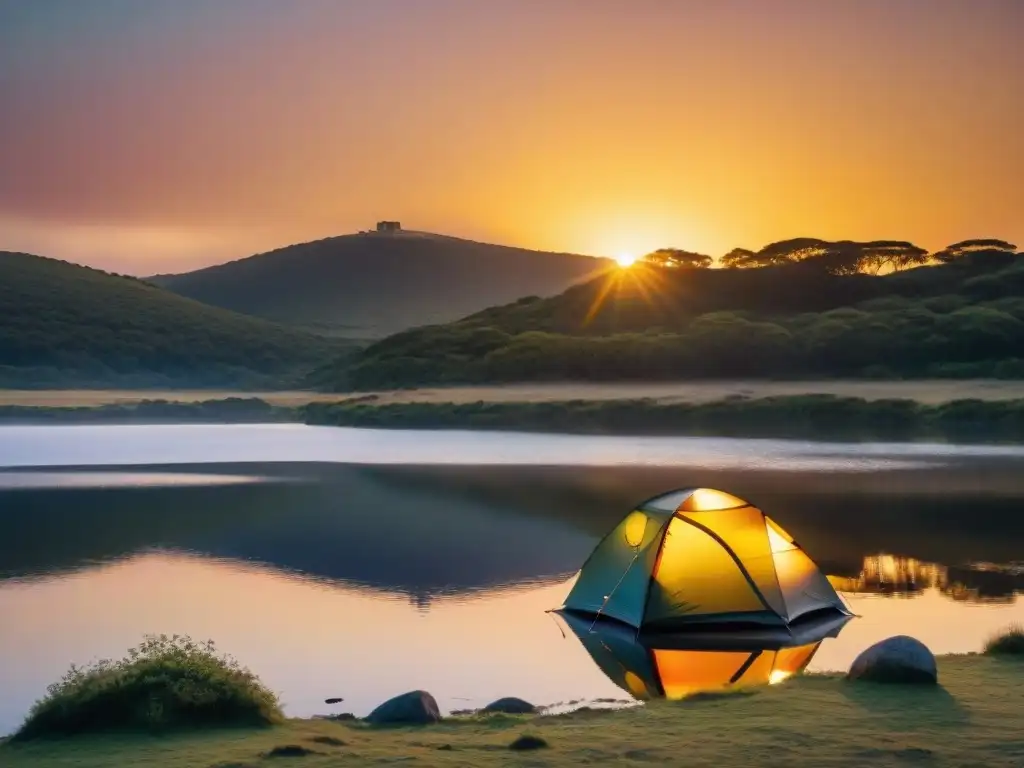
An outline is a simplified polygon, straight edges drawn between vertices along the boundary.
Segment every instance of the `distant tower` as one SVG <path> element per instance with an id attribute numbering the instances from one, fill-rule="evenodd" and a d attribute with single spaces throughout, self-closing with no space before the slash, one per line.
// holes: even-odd
<path id="1" fill-rule="evenodd" d="M 381 233 L 392 234 L 401 231 L 401 226 L 399 221 L 378 221 L 376 227 L 376 232 Z"/>

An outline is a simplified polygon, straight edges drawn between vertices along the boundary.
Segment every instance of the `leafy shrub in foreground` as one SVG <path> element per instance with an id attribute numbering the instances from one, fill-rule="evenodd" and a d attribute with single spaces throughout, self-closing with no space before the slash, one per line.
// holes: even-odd
<path id="1" fill-rule="evenodd" d="M 1024 656 L 1024 626 L 1016 624 L 1010 626 L 1007 630 L 990 638 L 986 644 L 984 652 L 988 655 L 1003 655 Z"/>
<path id="2" fill-rule="evenodd" d="M 48 688 L 47 695 L 33 706 L 25 722 L 14 738 L 20 740 L 116 730 L 157 730 L 186 727 L 270 725 L 283 719 L 277 696 L 264 686 L 255 675 L 232 658 L 218 653 L 212 641 L 197 642 L 186 636 L 146 636 L 144 642 L 118 661 L 104 660 L 86 667 L 73 666 L 61 680 Z"/>

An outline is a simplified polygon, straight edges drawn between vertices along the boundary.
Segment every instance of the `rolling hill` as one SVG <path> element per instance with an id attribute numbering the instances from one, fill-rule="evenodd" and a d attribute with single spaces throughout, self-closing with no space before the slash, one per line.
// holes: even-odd
<path id="1" fill-rule="evenodd" d="M 800 263 L 744 269 L 666 269 L 642 264 L 595 278 L 547 299 L 527 299 L 485 310 L 452 323 L 408 330 L 373 343 L 345 360 L 327 364 L 310 377 L 320 387 L 345 390 L 516 381 L 595 381 L 845 377 L 898 378 L 1024 378 L 1024 258 L 1013 256 L 987 264 L 939 264 L 886 275 L 830 273 L 813 264 Z"/>
<path id="2" fill-rule="evenodd" d="M 255 386 L 286 382 L 298 377 L 324 359 L 339 354 L 346 344 L 189 300 L 136 279 L 119 276 L 57 260 L 22 253 L 0 252 L 0 386 L 28 387 L 113 385 L 136 386 Z"/>
<path id="3" fill-rule="evenodd" d="M 149 281 L 187 297 L 216 306 L 277 321 L 355 337 L 379 337 L 414 326 L 448 322 L 485 308 L 534 295 L 553 295 L 608 268 L 610 261 L 580 255 L 542 252 L 476 242 L 433 234 L 402 231 L 394 233 L 364 233 L 341 236 L 292 246 L 184 274 L 153 276 Z"/>

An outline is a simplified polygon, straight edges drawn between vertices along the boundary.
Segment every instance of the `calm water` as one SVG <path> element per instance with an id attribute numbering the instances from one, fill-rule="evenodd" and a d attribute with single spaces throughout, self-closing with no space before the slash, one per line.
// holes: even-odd
<path id="1" fill-rule="evenodd" d="M 759 504 L 799 539 L 836 584 L 858 617 L 819 646 L 807 669 L 842 670 L 867 645 L 888 634 L 913 633 L 937 652 L 976 651 L 990 633 L 1024 617 L 1024 452 L 1014 449 L 871 445 L 850 446 L 773 441 L 594 438 L 476 433 L 381 432 L 293 427 L 0 427 L 0 734 L 15 728 L 30 705 L 72 663 L 119 655 L 147 633 L 184 633 L 212 639 L 260 674 L 296 716 L 335 711 L 321 703 L 325 697 L 344 696 L 343 710 L 363 715 L 387 696 L 414 688 L 430 689 L 446 711 L 478 706 L 500 696 L 517 695 L 541 704 L 625 697 L 566 626 L 546 610 L 559 606 L 577 569 L 600 535 L 637 501 L 677 485 L 723 486 Z"/>

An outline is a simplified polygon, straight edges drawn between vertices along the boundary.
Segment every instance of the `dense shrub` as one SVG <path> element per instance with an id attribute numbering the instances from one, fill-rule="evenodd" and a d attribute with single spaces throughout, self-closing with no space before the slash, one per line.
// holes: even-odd
<path id="1" fill-rule="evenodd" d="M 299 410 L 306 423 L 339 426 L 437 429 L 478 428 L 547 432 L 795 438 L 808 439 L 896 440 L 926 439 L 989 442 L 1024 442 L 1024 401 L 985 402 L 966 400 L 934 406 L 907 400 L 868 400 L 828 395 L 802 395 L 752 399 L 734 398 L 708 403 L 660 403 L 651 399 L 602 401 L 435 403 L 313 403 Z"/>
<path id="2" fill-rule="evenodd" d="M 15 740 L 55 737 L 114 730 L 159 730 L 188 727 L 270 725 L 283 719 L 276 695 L 266 688 L 253 673 L 242 667 L 233 658 L 218 653 L 212 642 L 196 642 L 185 636 L 150 636 L 119 661 L 105 660 L 84 668 L 74 667 L 58 682 L 50 686 L 45 697 L 34 705 L 21 729 L 14 736 Z"/>
<path id="3" fill-rule="evenodd" d="M 989 655 L 1001 655 L 1024 656 L 1024 626 L 1018 625 L 1011 625 L 1007 630 L 994 636 L 987 641 L 984 652 Z"/>

